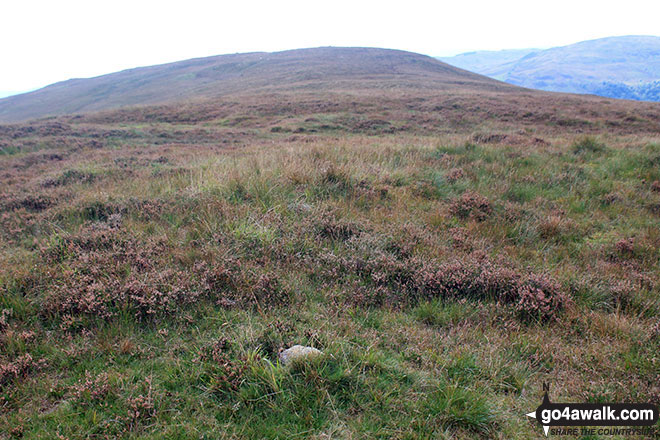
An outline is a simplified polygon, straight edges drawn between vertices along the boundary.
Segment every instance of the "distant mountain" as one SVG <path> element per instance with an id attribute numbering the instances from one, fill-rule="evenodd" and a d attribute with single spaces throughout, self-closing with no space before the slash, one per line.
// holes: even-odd
<path id="1" fill-rule="evenodd" d="M 454 66 L 470 71 L 475 72 L 498 79 L 502 79 L 511 68 L 513 63 L 530 54 L 539 51 L 538 49 L 510 49 L 512 50 L 490 51 L 477 51 L 464 53 L 451 57 L 439 57 L 438 59 Z"/>
<path id="2" fill-rule="evenodd" d="M 137 68 L 88 79 L 74 79 L 54 84 L 32 92 L 0 99 L 0 122 L 11 122 L 47 116 L 113 109 L 130 106 L 177 103 L 225 96 L 233 94 L 251 94 L 278 91 L 310 91 L 381 90 L 441 90 L 450 88 L 460 90 L 507 90 L 516 88 L 489 78 L 450 66 L 431 57 L 405 51 L 371 48 L 348 48 L 326 47 L 269 53 L 253 53 L 213 56 L 148 67 Z"/>
<path id="3" fill-rule="evenodd" d="M 439 59 L 449 64 L 520 86 L 550 91 L 593 94 L 609 97 L 627 99 L 660 101 L 660 37 L 650 36 L 622 36 L 586 41 L 566 46 L 542 50 L 525 49 L 494 52 L 474 52 Z"/>

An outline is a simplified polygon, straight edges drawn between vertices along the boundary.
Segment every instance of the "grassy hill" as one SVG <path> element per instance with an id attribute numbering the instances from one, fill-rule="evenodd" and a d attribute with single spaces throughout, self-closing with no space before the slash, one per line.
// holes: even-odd
<path id="1" fill-rule="evenodd" d="M 524 416 L 541 404 L 542 383 L 549 383 L 553 402 L 660 402 L 657 380 L 660 363 L 660 104 L 525 90 L 472 75 L 409 53 L 355 50 L 351 63 L 313 68 L 309 60 L 290 61 L 305 51 L 283 54 L 278 69 L 237 68 L 254 84 L 234 79 L 237 90 L 218 97 L 89 112 L 0 125 L 0 439 L 397 438 L 483 439 L 545 439 L 541 428 Z M 285 367 L 278 360 L 278 352 L 297 343 L 322 349 L 323 357 Z M 260 55 L 235 56 L 256 60 Z"/>
<path id="2" fill-rule="evenodd" d="M 523 87 L 552 91 L 594 94 L 616 98 L 658 101 L 658 80 L 660 80 L 660 37 L 648 36 L 625 36 L 604 38 L 543 50 L 532 50 L 489 52 L 475 52 L 441 59 L 447 63 Z"/>
<path id="3" fill-rule="evenodd" d="M 387 89 L 401 90 L 412 89 L 439 89 L 458 86 L 463 88 L 500 89 L 507 87 L 488 79 L 447 65 L 427 56 L 401 51 L 365 48 L 317 48 L 270 53 L 255 53 L 227 55 L 196 59 L 156 66 L 133 69 L 89 79 L 74 79 L 55 84 L 36 91 L 0 100 L 0 121 L 10 122 L 49 116 L 150 104 L 187 101 L 220 97 L 240 93 L 264 93 L 282 90 L 298 90 Z"/>

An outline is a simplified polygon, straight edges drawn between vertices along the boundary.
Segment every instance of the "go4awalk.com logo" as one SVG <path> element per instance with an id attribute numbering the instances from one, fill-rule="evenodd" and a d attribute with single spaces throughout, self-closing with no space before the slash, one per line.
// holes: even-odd
<path id="1" fill-rule="evenodd" d="M 629 435 L 655 437 L 656 433 L 655 425 L 658 420 L 658 406 L 648 403 L 551 403 L 548 396 L 549 387 L 544 383 L 544 397 L 540 406 L 533 412 L 526 414 L 528 417 L 535 418 L 542 427 L 545 434 L 572 435 Z"/>

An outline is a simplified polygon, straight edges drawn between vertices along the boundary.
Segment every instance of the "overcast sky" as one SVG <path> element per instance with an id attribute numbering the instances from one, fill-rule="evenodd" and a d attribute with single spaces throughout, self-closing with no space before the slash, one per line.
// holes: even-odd
<path id="1" fill-rule="evenodd" d="M 111 1 L 89 0 L 3 0 L 0 6 L 0 95 L 29 90 L 74 77 L 88 77 L 130 68 L 218 54 L 254 51 L 270 51 L 319 46 L 370 46 L 408 50 L 431 55 L 450 55 L 473 50 L 496 50 L 508 48 L 549 47 L 613 35 L 660 35 L 660 1 L 656 0 L 557 0 L 541 2 L 530 0 L 445 1 L 441 0 L 424 2 L 415 0 L 393 2 L 352 0 L 314 1 L 251 1 L 245 0 L 219 1 L 117 0 Z"/>

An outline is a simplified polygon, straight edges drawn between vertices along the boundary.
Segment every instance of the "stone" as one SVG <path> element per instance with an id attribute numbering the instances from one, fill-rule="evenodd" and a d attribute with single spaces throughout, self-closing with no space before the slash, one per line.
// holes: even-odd
<path id="1" fill-rule="evenodd" d="M 279 353 L 279 357 L 280 361 L 283 365 L 288 365 L 293 362 L 306 360 L 312 358 L 319 356 L 323 354 L 323 352 L 315 348 L 307 346 L 295 345 Z"/>

